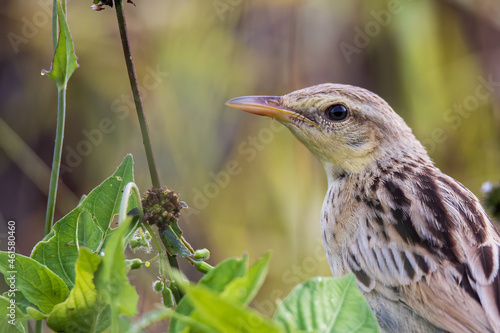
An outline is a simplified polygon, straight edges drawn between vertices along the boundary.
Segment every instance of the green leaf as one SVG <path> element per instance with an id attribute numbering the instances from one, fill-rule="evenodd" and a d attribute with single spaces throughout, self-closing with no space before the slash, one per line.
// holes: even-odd
<path id="1" fill-rule="evenodd" d="M 66 20 L 66 16 L 61 5 L 60 0 L 58 0 L 57 3 L 58 18 L 59 34 L 58 41 L 50 71 L 42 70 L 42 75 L 45 74 L 54 80 L 59 89 L 66 87 L 68 81 L 72 74 L 78 66 L 77 58 L 74 52 L 74 47 L 69 27 Z"/>
<path id="2" fill-rule="evenodd" d="M 2 327 L 2 332 L 7 333 L 13 333 L 26 332 L 25 328 L 26 326 L 26 320 L 28 319 L 16 305 L 15 302 L 11 304 L 11 299 L 0 295 L 0 327 Z"/>
<path id="3" fill-rule="evenodd" d="M 124 159 L 114 174 L 91 192 L 89 194 L 81 203 L 82 208 L 90 212 L 101 230 L 105 233 L 109 230 L 110 224 L 114 216 L 118 214 L 122 195 L 123 187 L 128 183 L 134 181 L 133 172 L 133 160 L 132 155 L 128 154 Z M 128 211 L 138 206 L 137 205 L 132 195 L 129 201 L 129 206 Z"/>
<path id="4" fill-rule="evenodd" d="M 28 314 L 34 319 L 37 320 L 43 320 L 47 318 L 47 314 L 44 313 L 33 307 L 27 307 L 26 309 Z"/>
<path id="5" fill-rule="evenodd" d="M 356 284 L 354 275 L 350 274 L 340 278 L 329 278 L 319 277 L 313 278 L 295 287 L 282 303 L 278 307 L 275 314 L 275 321 L 282 323 L 287 332 L 294 332 L 298 330 L 310 332 L 340 332 L 344 333 L 359 332 L 380 332 L 376 319 Z"/>
<path id="6" fill-rule="evenodd" d="M 230 282 L 221 294 L 221 297 L 227 299 L 231 299 L 246 305 L 250 303 L 256 295 L 263 283 L 267 274 L 270 257 L 270 253 L 267 253 L 255 263 L 243 277 L 237 278 Z"/>
<path id="7" fill-rule="evenodd" d="M 3 274 L 8 285 L 13 284 L 26 298 L 30 302 L 38 306 L 41 311 L 47 313 L 51 311 L 53 307 L 67 298 L 69 291 L 64 281 L 48 268 L 31 258 L 16 254 L 13 260 L 14 267 L 10 266 L 9 260 L 12 253 L 0 252 L 0 272 Z"/>
<path id="8" fill-rule="evenodd" d="M 243 256 L 242 259 L 231 258 L 223 261 L 217 265 L 214 269 L 202 277 L 199 282 L 200 285 L 203 285 L 216 292 L 222 292 L 227 285 L 232 281 L 237 278 L 244 276 L 246 272 L 247 256 Z"/>
<path id="9" fill-rule="evenodd" d="M 237 259 L 233 258 L 223 261 L 216 266 L 213 270 L 209 272 L 200 279 L 199 284 L 207 287 L 217 293 L 221 293 L 228 284 L 235 279 L 242 277 L 246 272 L 246 267 L 247 257 L 245 256 L 241 259 Z M 177 307 L 176 312 L 183 315 L 190 316 L 193 311 L 193 306 L 188 298 L 184 297 L 179 303 Z M 184 322 L 178 320 L 174 317 L 171 321 L 169 331 L 170 332 L 174 333 L 183 331 L 187 326 Z"/>
<path id="10" fill-rule="evenodd" d="M 76 208 L 65 216 L 53 226 L 54 235 L 46 241 L 39 242 L 35 247 L 31 255 L 33 259 L 48 267 L 62 279 L 69 289 L 73 289 L 75 277 L 75 263 L 78 256 L 78 246 L 76 242 L 76 223 L 81 213 L 80 209 Z"/>
<path id="11" fill-rule="evenodd" d="M 127 325 L 121 325 L 121 329 L 120 332 L 134 333 L 138 333 L 147 332 L 148 327 L 158 323 L 167 319 L 173 316 L 175 312 L 171 309 L 163 307 L 151 311 L 144 314 L 137 320 L 133 323 L 127 322 Z M 126 317 L 120 317 L 120 321 L 130 320 Z M 123 329 L 123 326 L 126 326 L 126 329 Z"/>
<path id="12" fill-rule="evenodd" d="M 179 227 L 177 222 L 173 222 L 164 229 L 159 230 L 160 238 L 165 246 L 169 254 L 173 255 L 190 256 L 193 251 L 190 245 L 186 242 L 182 236 L 182 232 Z"/>
<path id="13" fill-rule="evenodd" d="M 16 305 L 24 314 L 27 314 L 27 308 L 30 307 L 37 307 L 33 303 L 29 302 L 21 292 L 16 292 L 14 297 Z M 11 298 L 8 291 L 2 294 L 2 296 L 10 299 Z"/>
<path id="14" fill-rule="evenodd" d="M 99 251 L 112 230 L 110 226 L 114 216 L 118 213 L 123 187 L 128 183 L 133 181 L 133 160 L 131 155 L 127 155 L 114 174 L 89 193 L 80 203 L 77 207 L 65 216 L 54 225 L 50 238 L 46 238 L 35 246 L 31 256 L 34 259 L 50 268 L 55 273 L 60 276 L 69 288 L 73 288 L 75 280 L 75 264 L 79 254 L 79 246 L 87 246 L 93 251 Z M 135 201 L 132 197 L 129 202 L 129 207 L 136 207 Z"/>
<path id="15" fill-rule="evenodd" d="M 134 287 L 130 285 L 127 276 L 127 266 L 125 261 L 124 248 L 124 239 L 128 232 L 130 223 L 133 217 L 128 217 L 116 231 L 114 232 L 106 246 L 105 253 L 102 264 L 96 274 L 95 282 L 98 291 L 104 295 L 111 307 L 117 321 L 117 314 L 124 314 L 128 316 L 132 316 L 137 313 L 138 295 Z"/>
<path id="16" fill-rule="evenodd" d="M 110 308 L 98 293 L 93 280 L 94 276 L 102 259 L 99 255 L 92 253 L 89 249 L 82 247 L 76 264 L 76 276 L 75 285 L 66 301 L 54 307 L 47 320 L 47 325 L 52 329 L 56 331 L 71 332 L 103 332 L 110 324 Z"/>
<path id="17" fill-rule="evenodd" d="M 197 311 L 199 318 L 193 318 L 219 332 L 251 332 L 256 333 L 261 332 L 266 333 L 283 332 L 280 326 L 252 309 L 246 308 L 243 304 L 236 302 L 232 302 L 228 300 L 221 298 L 220 295 L 201 285 L 188 287 L 186 296 L 190 299 Z"/>
<path id="18" fill-rule="evenodd" d="M 270 255 L 266 254 L 247 271 L 246 264 L 247 260 L 245 256 L 242 260 L 230 259 L 223 262 L 218 265 L 200 280 L 199 285 L 206 287 L 222 301 L 234 307 L 243 312 L 242 317 L 248 319 L 246 316 L 251 316 L 252 311 L 245 307 L 255 296 L 264 281 L 268 267 Z M 187 316 L 196 321 L 205 323 L 206 317 L 202 312 L 205 311 L 195 305 L 191 297 L 186 297 L 180 303 L 176 311 L 178 313 Z M 171 322 L 170 332 L 181 332 L 189 326 L 185 320 L 179 320 L 174 317 Z M 221 327 L 210 325 L 215 330 L 220 331 Z M 248 329 L 253 330 L 254 328 L 243 325 L 243 330 Z"/>
<path id="19" fill-rule="evenodd" d="M 77 224 L 77 228 L 78 242 L 79 246 L 83 246 L 92 249 L 98 249 L 102 243 L 103 237 L 103 231 L 99 227 L 96 222 L 93 218 L 89 211 L 85 210 L 78 216 Z"/>

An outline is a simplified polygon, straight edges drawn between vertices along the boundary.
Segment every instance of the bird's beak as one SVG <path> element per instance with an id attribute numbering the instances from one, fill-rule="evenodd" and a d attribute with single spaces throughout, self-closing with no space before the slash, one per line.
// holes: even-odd
<path id="1" fill-rule="evenodd" d="M 257 115 L 271 117 L 291 124 L 293 119 L 299 119 L 318 127 L 316 123 L 298 113 L 281 106 L 280 101 L 281 96 L 244 96 L 231 99 L 225 103 L 227 106 Z"/>

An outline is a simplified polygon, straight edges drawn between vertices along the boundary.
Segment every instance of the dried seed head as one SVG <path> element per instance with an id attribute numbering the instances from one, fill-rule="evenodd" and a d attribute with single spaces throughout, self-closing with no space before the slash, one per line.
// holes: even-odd
<path id="1" fill-rule="evenodd" d="M 161 229 L 178 220 L 180 213 L 180 211 L 183 207 L 179 199 L 178 193 L 165 187 L 160 189 L 156 188 L 152 188 L 146 191 L 142 200 L 142 204 L 144 212 L 144 216 L 141 220 L 150 224 L 156 224 Z"/>

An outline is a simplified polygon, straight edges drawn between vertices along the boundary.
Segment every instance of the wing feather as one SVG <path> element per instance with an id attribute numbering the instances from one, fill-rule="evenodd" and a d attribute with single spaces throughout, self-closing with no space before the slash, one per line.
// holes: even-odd
<path id="1" fill-rule="evenodd" d="M 498 234 L 476 197 L 459 183 L 437 170 L 429 169 L 413 175 L 412 183 L 419 184 L 410 191 L 402 191 L 405 185 L 401 179 L 385 177 L 373 197 L 373 192 L 366 188 L 366 210 L 361 210 L 359 214 L 368 218 L 365 224 L 361 225 L 355 241 L 343 250 L 342 256 L 347 268 L 357 276 L 360 287 L 364 292 L 379 291 L 389 288 L 397 290 L 400 301 L 407 303 L 421 315 L 428 318 L 434 318 L 437 322 L 458 331 L 471 332 L 491 331 L 500 333 L 500 243 Z M 431 314 L 426 312 L 429 308 L 440 309 Z M 373 210 L 375 203 L 382 209 Z"/>

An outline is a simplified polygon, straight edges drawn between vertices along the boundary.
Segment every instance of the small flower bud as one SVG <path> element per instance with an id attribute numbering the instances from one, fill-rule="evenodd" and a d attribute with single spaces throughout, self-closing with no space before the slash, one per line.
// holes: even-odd
<path id="1" fill-rule="evenodd" d="M 209 258 L 210 254 L 209 250 L 205 248 L 204 249 L 200 249 L 195 251 L 194 256 L 193 254 L 194 259 L 201 260 L 205 260 Z"/>
<path id="2" fill-rule="evenodd" d="M 162 292 L 164 289 L 164 285 L 163 281 L 159 280 L 158 280 L 154 282 L 153 283 L 153 288 L 155 292 Z"/>
<path id="3" fill-rule="evenodd" d="M 130 243 L 130 247 L 133 249 L 137 249 L 136 248 L 140 247 L 139 242 L 139 240 L 137 239 L 131 239 L 129 245 Z"/>
<path id="4" fill-rule="evenodd" d="M 131 269 L 137 269 L 141 268 L 144 263 L 141 259 L 136 258 L 131 260 L 129 259 L 126 260 L 126 265 Z"/>
<path id="5" fill-rule="evenodd" d="M 143 238 L 139 236 L 140 237 L 135 237 L 131 239 L 129 243 L 131 248 L 134 249 L 141 248 L 139 247 L 144 247 L 149 248 L 149 240 Z"/>
<path id="6" fill-rule="evenodd" d="M 174 306 L 175 304 L 175 302 L 173 294 L 170 288 L 166 287 L 162 290 L 162 292 L 163 302 L 164 306 L 170 308 Z"/>

